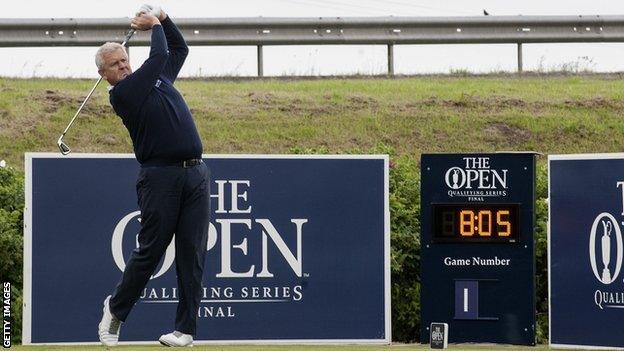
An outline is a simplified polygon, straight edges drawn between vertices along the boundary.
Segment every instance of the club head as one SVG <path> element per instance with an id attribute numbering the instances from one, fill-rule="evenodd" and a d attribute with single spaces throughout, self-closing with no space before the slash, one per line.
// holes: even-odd
<path id="1" fill-rule="evenodd" d="M 63 138 L 62 136 L 58 139 L 57 144 L 60 150 L 61 154 L 66 155 L 70 153 L 71 151 L 69 147 L 67 146 L 63 140 Z"/>

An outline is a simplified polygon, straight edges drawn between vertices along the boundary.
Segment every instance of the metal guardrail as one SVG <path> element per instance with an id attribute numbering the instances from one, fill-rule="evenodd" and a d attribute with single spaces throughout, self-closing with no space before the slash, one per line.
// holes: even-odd
<path id="1" fill-rule="evenodd" d="M 182 18 L 174 20 L 190 45 L 241 45 L 258 46 L 258 75 L 263 76 L 263 55 L 262 50 L 264 45 L 320 45 L 361 44 L 388 45 L 388 74 L 394 74 L 394 44 L 463 44 L 512 43 L 518 45 L 518 71 L 522 71 L 522 43 L 624 42 L 624 16 L 597 16 L 492 16 L 470 17 L 380 17 L 304 18 Z M 85 46 L 96 46 L 108 41 L 121 41 L 129 26 L 130 18 L 106 19 L 53 19 L 0 19 L 0 47 Z M 131 46 L 149 46 L 149 32 L 139 32 L 130 42 Z"/>

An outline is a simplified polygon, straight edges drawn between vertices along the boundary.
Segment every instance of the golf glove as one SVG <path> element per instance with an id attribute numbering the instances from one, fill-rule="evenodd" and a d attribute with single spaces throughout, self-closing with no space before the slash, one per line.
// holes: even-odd
<path id="1" fill-rule="evenodd" d="M 144 12 L 153 16 L 160 18 L 161 13 L 161 9 L 160 6 L 147 4 L 143 4 L 140 9 L 139 12 Z"/>

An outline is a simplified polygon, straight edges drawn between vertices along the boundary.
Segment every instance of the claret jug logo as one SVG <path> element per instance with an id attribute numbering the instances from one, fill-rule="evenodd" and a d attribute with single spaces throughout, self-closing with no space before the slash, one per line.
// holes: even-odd
<path id="1" fill-rule="evenodd" d="M 450 197 L 466 197 L 468 201 L 481 202 L 487 197 L 502 197 L 507 196 L 508 169 L 495 169 L 490 166 L 490 157 L 462 157 L 463 162 L 462 167 L 456 166 L 447 170 L 445 174 L 445 184 L 451 189 L 447 192 Z"/>
<path id="2" fill-rule="evenodd" d="M 590 232 L 589 251 L 590 261 L 593 273 L 597 280 L 603 284 L 608 285 L 614 282 L 620 273 L 622 262 L 623 248 L 621 231 L 616 219 L 610 214 L 605 212 L 598 215 L 594 221 Z M 611 251 L 612 242 L 614 242 L 616 251 L 616 257 L 612 258 Z M 598 254 L 600 255 L 600 261 L 599 259 Z M 602 233 L 600 236 L 598 232 Z"/>
<path id="3" fill-rule="evenodd" d="M 229 318 L 237 316 L 233 304 L 248 302 L 260 303 L 267 302 L 295 302 L 303 299 L 303 288 L 299 283 L 301 278 L 308 275 L 303 270 L 303 238 L 304 226 L 309 220 L 304 218 L 292 218 L 288 221 L 275 222 L 268 218 L 251 218 L 254 207 L 250 204 L 249 191 L 251 184 L 250 180 L 215 180 L 217 194 L 211 194 L 217 218 L 210 221 L 206 251 L 216 250 L 220 259 L 217 273 L 210 278 L 208 266 L 205 270 L 205 279 L 211 280 L 211 288 L 204 288 L 202 303 L 198 312 L 199 317 L 222 317 Z M 116 225 L 111 238 L 111 249 L 114 262 L 121 272 L 126 266 L 124 258 L 130 252 L 124 252 L 124 236 L 135 235 L 134 247 L 138 247 L 138 232 L 140 220 L 140 211 L 134 211 L 122 217 Z M 156 303 L 177 302 L 177 288 L 173 286 L 158 286 L 154 288 L 146 288 L 141 297 L 140 302 L 147 303 Z M 171 240 L 161 264 L 150 279 L 159 278 L 170 270 L 175 260 L 175 240 Z M 275 260 L 271 260 L 272 255 L 278 255 L 287 268 L 280 278 L 281 284 L 270 283 L 275 276 Z M 240 278 L 246 278 L 250 280 L 249 286 L 231 285 L 227 282 L 240 282 Z M 283 280 L 289 280 L 293 283 L 284 285 Z M 241 269 L 241 261 L 249 262 Z M 222 218 L 230 213 L 234 218 Z M 236 238 L 243 236 L 242 240 Z"/>
<path id="4" fill-rule="evenodd" d="M 602 212 L 596 216 L 592 224 L 589 234 L 589 259 L 592 271 L 594 276 L 599 283 L 601 287 L 594 292 L 594 301 L 599 309 L 612 308 L 624 309 L 624 285 L 622 280 L 618 278 L 621 272 L 624 255 L 624 246 L 620 224 L 613 214 L 606 212 Z M 621 215 L 624 216 L 624 182 L 617 182 L 616 187 L 622 187 L 622 211 Z"/>

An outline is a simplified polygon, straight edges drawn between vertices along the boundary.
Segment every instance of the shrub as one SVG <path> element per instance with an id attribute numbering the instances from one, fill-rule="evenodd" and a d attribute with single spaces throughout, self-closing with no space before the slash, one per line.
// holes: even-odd
<path id="1" fill-rule="evenodd" d="M 10 282 L 12 287 L 12 317 L 11 321 L 12 337 L 12 342 L 19 343 L 21 340 L 21 300 L 23 249 L 23 220 L 24 198 L 23 178 L 16 171 L 11 168 L 0 168 L 0 276 L 2 282 Z"/>
<path id="2" fill-rule="evenodd" d="M 536 254 L 536 324 L 536 334 L 538 343 L 546 343 L 548 340 L 548 270 L 547 246 L 548 196 L 548 188 L 547 169 L 546 164 L 538 164 L 536 178 L 536 205 L 535 209 L 536 213 L 535 248 Z"/>
<path id="3" fill-rule="evenodd" d="M 394 157 L 391 162 L 390 177 L 391 248 L 392 312 L 392 326 L 393 340 L 407 342 L 417 341 L 419 337 L 420 321 L 420 180 L 417 162 L 412 157 L 405 156 L 401 157 Z"/>

